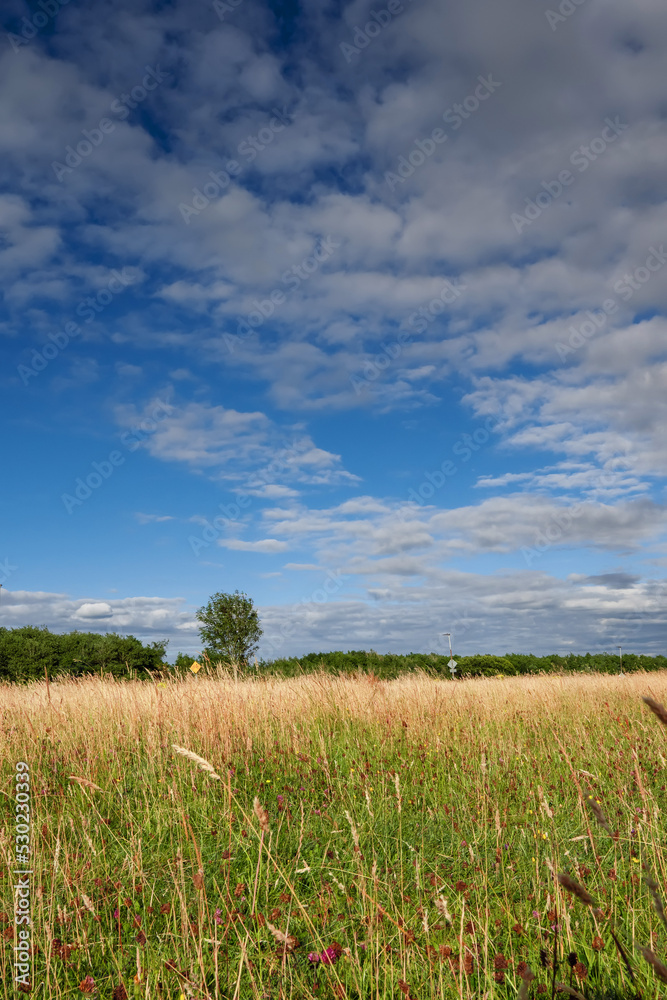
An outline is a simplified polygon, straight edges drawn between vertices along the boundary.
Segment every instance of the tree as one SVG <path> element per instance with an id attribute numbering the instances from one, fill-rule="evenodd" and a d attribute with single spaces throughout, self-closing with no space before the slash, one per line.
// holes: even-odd
<path id="1" fill-rule="evenodd" d="M 196 618 L 201 623 L 199 631 L 209 659 L 234 662 L 243 667 L 247 667 L 249 657 L 256 652 L 258 641 L 262 633 L 257 612 L 254 608 L 252 599 L 237 590 L 232 594 L 218 592 L 210 598 L 208 604 L 197 611 Z"/>

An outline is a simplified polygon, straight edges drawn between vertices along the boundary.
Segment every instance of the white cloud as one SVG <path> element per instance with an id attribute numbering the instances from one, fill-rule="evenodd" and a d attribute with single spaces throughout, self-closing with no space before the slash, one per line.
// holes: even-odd
<path id="1" fill-rule="evenodd" d="M 75 617 L 87 619 L 104 619 L 113 617 L 113 610 L 109 604 L 101 602 L 91 602 L 82 604 L 78 607 L 75 613 Z"/>
<path id="2" fill-rule="evenodd" d="M 359 478 L 343 469 L 340 456 L 317 447 L 301 426 L 281 429 L 262 412 L 244 412 L 197 402 L 160 410 L 159 422 L 152 420 L 152 431 L 141 436 L 140 444 L 154 457 L 163 461 L 184 463 L 193 469 L 204 471 L 210 478 L 235 482 L 249 492 L 259 496 L 292 496 L 296 490 L 276 480 L 287 480 L 297 484 L 324 485 L 355 482 Z M 140 427 L 143 421 L 150 418 L 155 406 L 152 402 L 141 411 L 129 404 L 116 407 L 116 418 L 119 426 L 130 429 Z"/>
<path id="3" fill-rule="evenodd" d="M 286 551 L 289 547 L 286 542 L 270 538 L 254 541 L 246 541 L 238 539 L 219 539 L 217 544 L 225 548 L 236 551 L 242 551 L 266 553 L 276 553 Z"/>

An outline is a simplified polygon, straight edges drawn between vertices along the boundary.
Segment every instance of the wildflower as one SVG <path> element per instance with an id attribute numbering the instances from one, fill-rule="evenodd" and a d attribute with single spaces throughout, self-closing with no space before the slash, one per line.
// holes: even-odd
<path id="1" fill-rule="evenodd" d="M 96 986 L 95 981 L 92 976 L 88 975 L 80 982 L 79 986 L 79 990 L 85 994 L 89 994 L 93 992 Z"/>
<path id="2" fill-rule="evenodd" d="M 602 950 L 604 947 L 604 943 L 602 938 L 598 935 L 596 935 L 593 940 L 592 945 L 593 950 L 598 951 Z"/>
<path id="3" fill-rule="evenodd" d="M 567 957 L 567 961 L 570 967 L 574 968 L 578 961 L 578 957 L 576 952 L 570 952 Z"/>
<path id="4" fill-rule="evenodd" d="M 579 961 L 574 968 L 574 972 L 578 979 L 582 980 L 586 978 L 587 974 L 587 967 L 583 963 Z"/>
<path id="5" fill-rule="evenodd" d="M 520 935 L 525 931 L 520 923 L 515 923 L 515 925 L 513 925 L 512 930 L 518 935 Z"/>
<path id="6" fill-rule="evenodd" d="M 220 908 L 216 908 L 214 916 L 214 920 L 216 924 L 221 925 L 223 922 L 222 915 L 222 911 Z"/>
<path id="7" fill-rule="evenodd" d="M 532 912 L 532 916 L 536 919 L 539 919 L 540 915 L 538 911 L 537 910 L 533 910 Z"/>
<path id="8" fill-rule="evenodd" d="M 312 952 L 308 954 L 308 961 L 315 964 L 320 962 L 320 956 L 317 952 Z"/>
<path id="9" fill-rule="evenodd" d="M 342 947 L 336 942 L 335 942 L 323 951 L 320 957 L 323 964 L 334 964 L 342 954 Z"/>

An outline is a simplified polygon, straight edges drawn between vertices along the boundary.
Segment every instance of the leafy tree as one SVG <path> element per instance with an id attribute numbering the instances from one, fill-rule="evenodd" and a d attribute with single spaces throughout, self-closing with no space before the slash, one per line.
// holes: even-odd
<path id="1" fill-rule="evenodd" d="M 174 667 L 180 669 L 189 669 L 196 658 L 190 654 L 186 654 L 179 652 L 176 657 Z"/>
<path id="2" fill-rule="evenodd" d="M 122 636 L 115 633 L 100 634 L 74 631 L 67 633 L 52 633 L 45 627 L 26 626 L 12 629 L 0 628 L 0 681 L 18 682 L 42 678 L 46 668 L 51 678 L 64 674 L 75 676 L 101 672 L 121 677 L 135 671 L 138 676 L 149 676 L 160 669 L 165 655 L 167 642 L 156 642 L 144 646 L 135 636 Z"/>
<path id="3" fill-rule="evenodd" d="M 254 607 L 252 599 L 237 590 L 232 594 L 218 592 L 210 598 L 208 604 L 197 611 L 196 618 L 201 623 L 199 631 L 206 648 L 205 652 L 212 661 L 219 660 L 236 663 L 240 666 L 247 667 L 249 658 L 257 650 L 257 643 L 262 633 L 257 612 Z"/>

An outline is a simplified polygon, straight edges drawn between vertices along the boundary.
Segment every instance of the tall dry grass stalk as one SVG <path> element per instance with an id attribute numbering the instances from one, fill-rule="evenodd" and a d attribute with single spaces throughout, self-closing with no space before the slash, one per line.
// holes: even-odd
<path id="1" fill-rule="evenodd" d="M 431 968 L 419 941 L 409 940 L 408 933 L 441 934 L 456 948 L 470 918 L 482 953 L 474 961 L 490 970 L 476 994 L 464 969 L 456 984 L 460 997 L 526 995 L 525 982 L 510 981 L 512 993 L 493 985 L 493 905 L 508 924 L 510 892 L 521 878 L 537 896 L 525 910 L 539 909 L 541 921 L 565 889 L 588 908 L 582 919 L 588 928 L 597 899 L 577 879 L 554 887 L 550 877 L 575 860 L 591 862 L 590 834 L 582 841 L 575 796 L 581 793 L 581 816 L 595 780 L 606 782 L 620 750 L 604 743 L 604 724 L 590 731 L 603 703 L 622 739 L 648 714 L 639 699 L 649 689 L 646 705 L 666 726 L 667 674 L 543 676 L 451 682 L 414 673 L 390 682 L 320 674 L 290 679 L 207 676 L 201 673 L 155 683 L 88 677 L 15 687 L 0 684 L 0 713 L 12 723 L 0 728 L 0 759 L 15 760 L 18 746 L 34 756 L 40 785 L 53 784 L 63 822 L 44 816 L 47 832 L 40 852 L 49 865 L 45 884 L 57 887 L 36 905 L 48 913 L 53 937 L 58 913 L 85 942 L 81 921 L 95 919 L 85 902 L 74 910 L 64 885 L 81 845 L 101 874 L 111 845 L 100 811 L 123 813 L 115 859 L 127 883 L 143 878 L 140 841 L 144 802 L 160 811 L 170 875 L 175 940 L 194 968 L 203 968 L 202 937 L 191 918 L 203 921 L 212 892 L 223 913 L 206 936 L 224 935 L 234 961 L 219 974 L 225 983 L 250 979 L 249 963 L 257 958 L 257 930 L 246 911 L 242 921 L 231 922 L 229 913 L 238 903 L 230 877 L 243 863 L 250 912 L 275 904 L 278 891 L 289 897 L 289 909 L 273 919 L 264 937 L 290 936 L 290 912 L 303 943 L 321 951 L 323 927 L 308 911 L 320 904 L 309 880 L 324 879 L 364 923 L 374 978 L 372 991 L 358 994 L 381 1000 L 393 995 L 391 974 L 405 958 L 402 980 L 424 972 L 421 996 L 441 996 L 451 969 L 444 960 Z M 318 796 L 326 785 L 333 792 L 316 820 L 309 795 L 294 778 L 293 812 L 279 809 L 277 779 L 298 767 L 315 771 L 319 752 Z M 642 790 L 627 796 L 647 813 L 639 846 L 661 852 L 663 830 L 656 817 L 656 779 L 647 774 Z M 428 836 L 430 823 L 447 839 L 447 862 L 465 859 L 464 890 L 440 881 L 441 841 L 433 848 L 415 838 Z M 594 872 L 594 891 L 602 906 L 623 905 L 601 866 Z M 524 912 L 512 915 L 526 926 L 519 937 L 506 928 L 516 959 L 532 957 Z M 95 862 L 88 831 L 72 808 L 84 800 L 98 826 L 89 832 L 103 861 Z M 628 859 L 615 837 L 605 839 L 601 858 L 618 857 L 625 876 Z M 396 884 L 387 877 L 385 851 L 389 838 L 395 846 Z M 657 915 L 666 924 L 657 885 L 646 880 Z M 362 785 L 359 779 L 360 750 L 371 758 L 372 769 Z M 563 935 L 571 941 L 570 913 L 558 903 Z M 424 903 L 418 921 L 406 908 L 405 895 Z M 179 814 L 185 835 L 170 839 L 173 813 Z M 600 810 L 597 823 L 617 826 L 614 810 Z M 645 921 L 640 935 L 663 957 Z M 515 772 L 519 788 L 494 793 Z M 94 891 L 83 886 L 98 916 L 102 909 Z M 583 746 L 598 753 L 595 763 L 580 759 Z M 314 830 L 323 840 L 320 851 L 307 843 Z M 399 959 L 380 948 L 400 941 Z M 358 898 L 349 892 L 351 874 L 359 877 Z M 189 825 L 188 815 L 206 815 L 210 822 Z M 209 826 L 218 828 L 219 842 L 206 841 Z M 618 967 L 610 941 L 605 965 Z M 176 753 L 204 772 L 174 762 Z M 495 898 L 487 890 L 493 877 L 499 889 Z M 564 753 L 559 760 L 554 738 L 559 736 Z M 558 834 L 569 823 L 567 844 Z M 344 967 L 362 975 L 352 961 Z M 288 864 L 282 854 L 291 845 Z"/>
<path id="2" fill-rule="evenodd" d="M 95 739 L 91 729 L 99 734 L 99 743 L 120 734 L 154 752 L 167 741 L 182 748 L 193 742 L 219 759 L 229 759 L 230 752 L 249 738 L 262 748 L 277 737 L 297 751 L 307 748 L 307 728 L 325 718 L 343 724 L 380 725 L 387 715 L 406 721 L 410 729 L 436 734 L 444 729 L 471 735 L 482 729 L 501 738 L 504 724 L 518 717 L 539 719 L 544 731 L 583 732 L 583 720 L 605 701 L 615 710 L 634 713 L 633 707 L 649 685 L 667 698 L 667 676 L 655 674 L 507 677 L 500 683 L 495 679 L 473 679 L 465 681 L 439 681 L 418 673 L 378 684 L 365 677 L 336 677 L 325 673 L 285 679 L 274 677 L 232 680 L 196 675 L 154 683 L 94 677 L 69 678 L 50 681 L 49 696 L 60 717 L 51 715 L 45 681 L 24 686 L 0 684 L 0 706 L 14 722 L 15 732 L 24 731 L 28 745 L 52 730 L 65 746 Z M 7 744 L 6 732 L 0 732 L 0 749 Z"/>
<path id="3" fill-rule="evenodd" d="M 206 771 L 214 780 L 222 780 L 210 763 L 192 751 L 182 747 L 172 744 L 172 748 L 176 751 L 176 753 L 183 756 L 197 764 L 201 770 Z"/>

